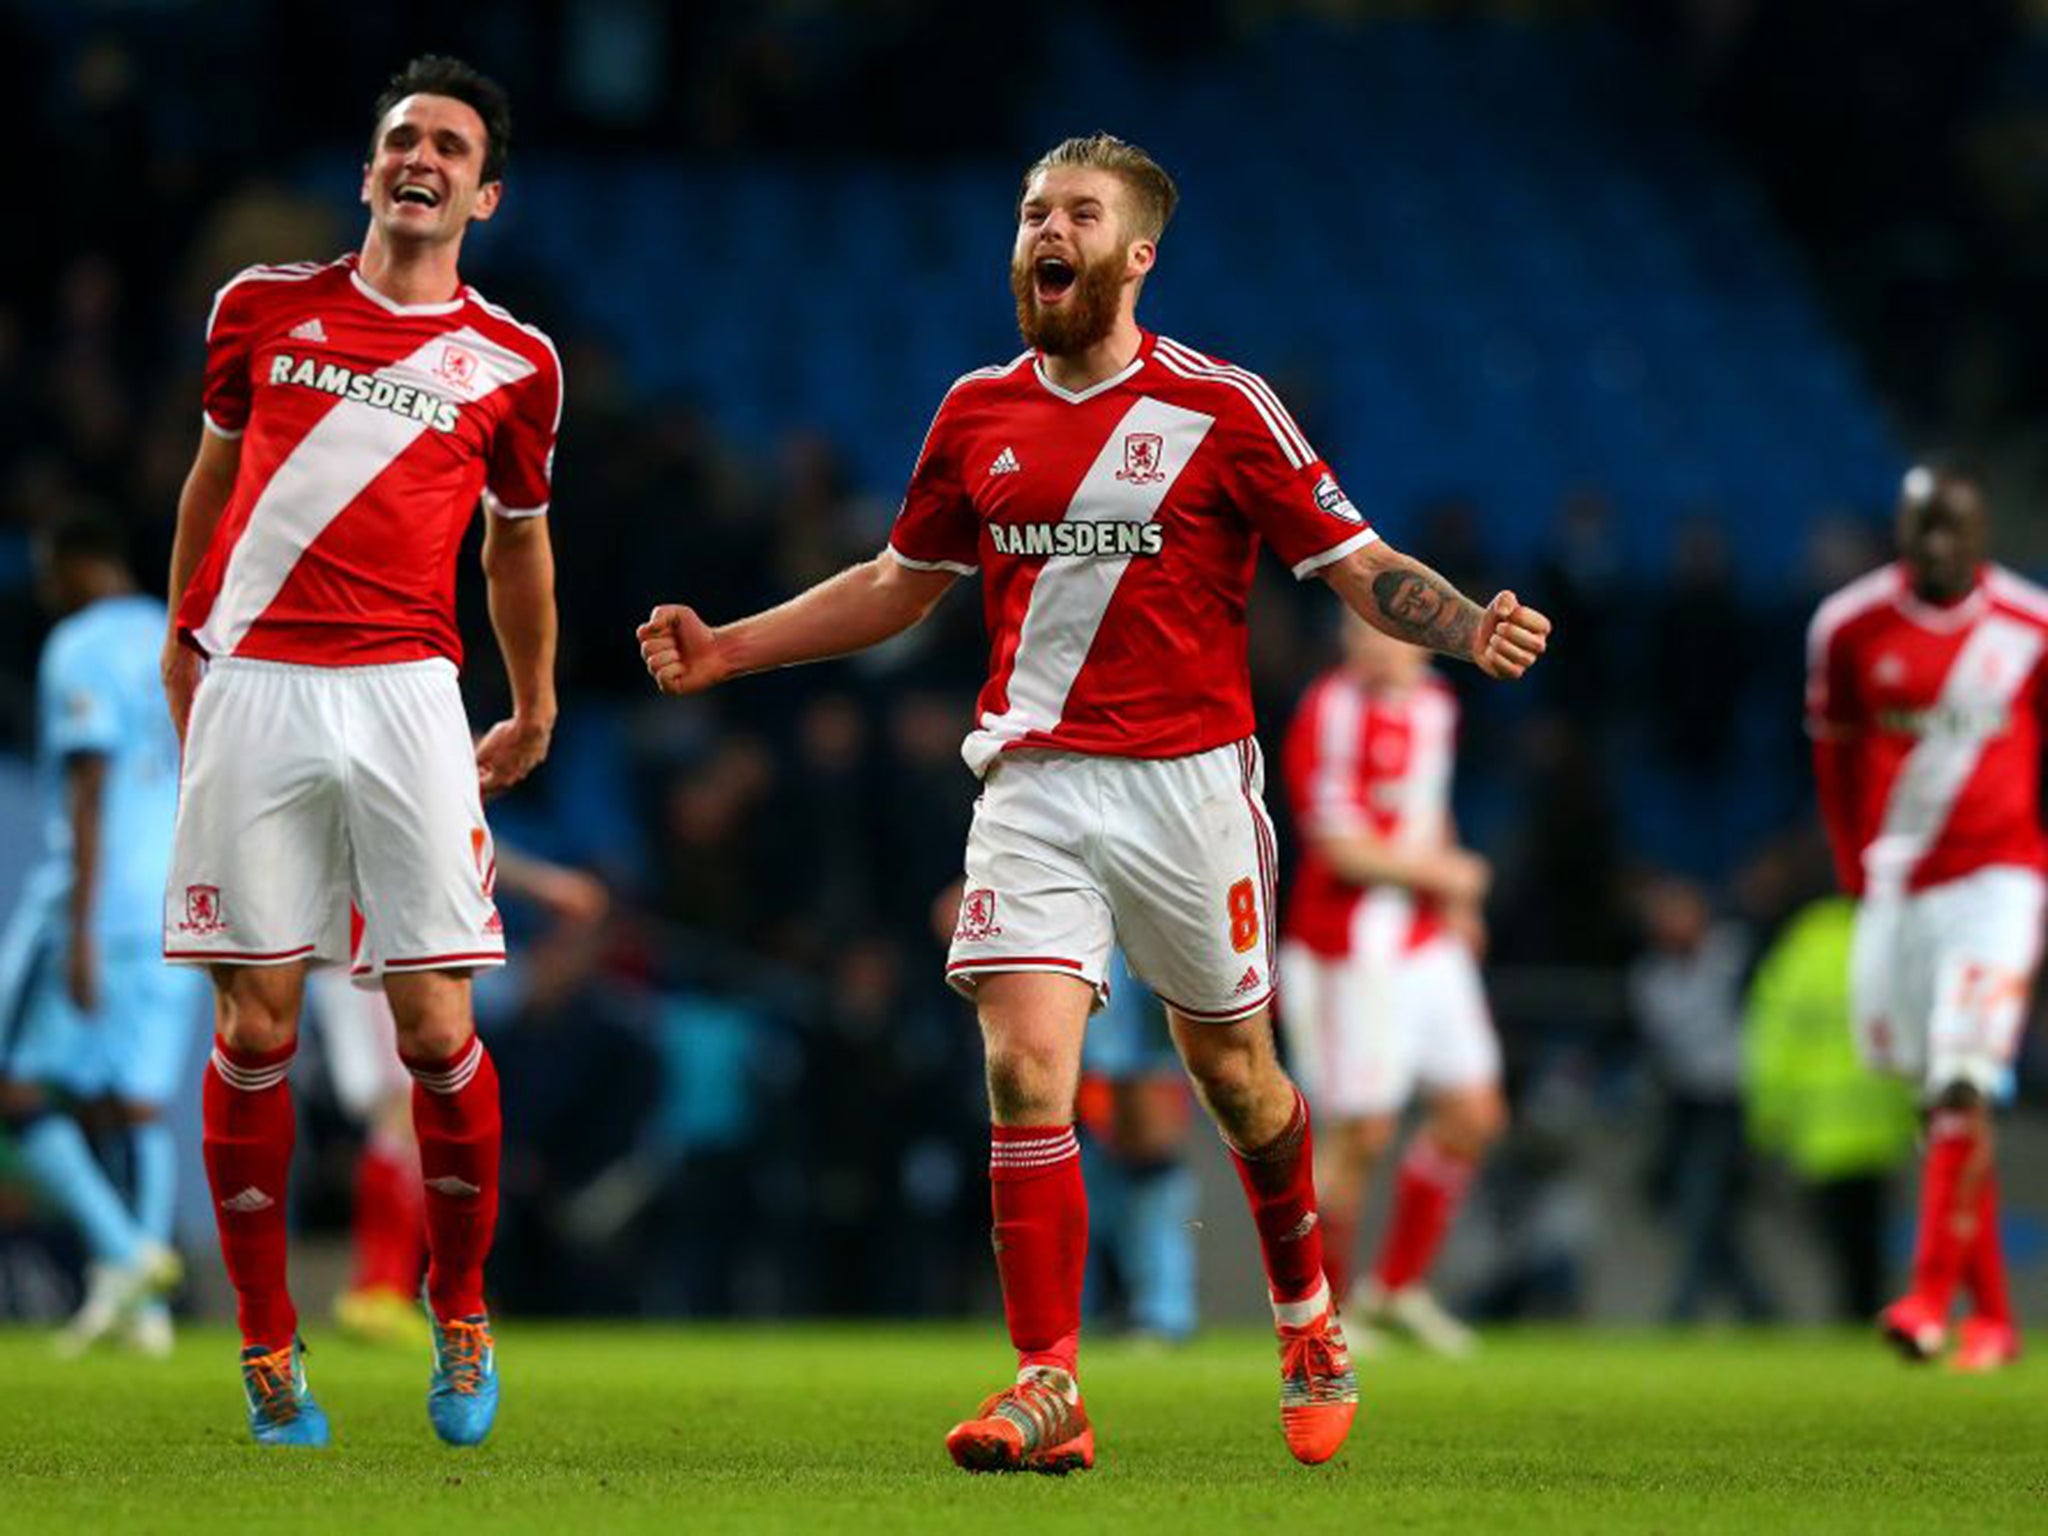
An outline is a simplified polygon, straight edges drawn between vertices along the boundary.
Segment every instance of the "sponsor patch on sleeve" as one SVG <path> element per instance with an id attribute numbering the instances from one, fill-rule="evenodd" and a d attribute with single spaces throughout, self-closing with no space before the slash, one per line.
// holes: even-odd
<path id="1" fill-rule="evenodd" d="M 1332 474 L 1326 472 L 1318 480 L 1313 491 L 1314 500 L 1321 511 L 1341 521 L 1363 527 L 1364 518 L 1341 488 Z"/>

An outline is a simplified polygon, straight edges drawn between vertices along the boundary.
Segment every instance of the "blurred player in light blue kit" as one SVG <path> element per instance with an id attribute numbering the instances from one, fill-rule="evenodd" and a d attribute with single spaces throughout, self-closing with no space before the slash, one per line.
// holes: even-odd
<path id="1" fill-rule="evenodd" d="M 1081 1117 L 1089 1134 L 1083 1145 L 1083 1166 L 1094 1229 L 1088 1280 L 1089 1313 L 1102 1307 L 1104 1261 L 1113 1264 L 1126 1300 L 1126 1319 L 1133 1334 L 1179 1342 L 1191 1336 L 1197 1324 L 1196 1262 L 1192 1226 L 1197 1214 L 1198 1186 L 1185 1157 L 1191 1110 L 1187 1081 L 1158 999 L 1132 975 L 1120 949 L 1111 956 L 1108 1001 L 1088 1024 L 1082 1062 Z"/>
<path id="2" fill-rule="evenodd" d="M 75 1222 L 92 1256 L 86 1298 L 59 1343 L 77 1351 L 120 1329 L 143 1351 L 162 1354 L 171 1346 L 169 1315 L 160 1298 L 181 1274 L 171 1245 L 176 1151 L 162 1113 L 179 1082 L 203 1002 L 203 977 L 166 966 L 161 957 L 163 896 L 176 811 L 178 744 L 162 698 L 156 662 L 167 617 L 162 603 L 136 590 L 117 526 L 88 514 L 46 529 L 37 545 L 39 595 L 60 620 L 48 637 L 38 670 L 38 775 L 45 849 L 0 940 L 0 1119 L 46 1196 Z M 95 1155 L 78 1117 L 85 1112 L 128 1138 L 131 1193 L 125 1199 Z"/>

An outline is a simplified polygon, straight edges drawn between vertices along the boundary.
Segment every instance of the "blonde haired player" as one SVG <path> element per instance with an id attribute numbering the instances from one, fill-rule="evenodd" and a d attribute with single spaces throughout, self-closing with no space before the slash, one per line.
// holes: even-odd
<path id="1" fill-rule="evenodd" d="M 1291 1068 L 1324 1124 L 1315 1177 L 1323 1200 L 1325 1267 L 1354 1322 L 1392 1325 L 1441 1354 L 1469 1353 L 1473 1335 L 1437 1303 L 1425 1280 L 1486 1148 L 1505 1127 L 1499 1051 L 1477 966 L 1490 868 L 1483 857 L 1458 845 L 1449 809 L 1459 711 L 1454 694 L 1431 671 L 1427 654 L 1347 614 L 1344 661 L 1311 684 L 1296 713 L 1283 751 L 1283 773 L 1304 850 L 1291 890 L 1282 953 L 1282 1020 Z M 1403 1109 L 1420 1089 L 1429 1113 L 1402 1157 L 1387 1231 L 1372 1273 L 1348 1287 L 1358 1217 L 1375 1167 L 1395 1142 Z"/>
<path id="2" fill-rule="evenodd" d="M 862 650 L 918 623 L 960 577 L 981 572 L 991 669 L 963 755 L 985 785 L 973 822 L 948 978 L 976 1003 L 986 1044 L 995 1250 L 1019 1374 L 946 1437 L 950 1456 L 966 1470 L 1065 1470 L 1093 1465 L 1095 1443 L 1076 1375 L 1087 1215 L 1073 1120 L 1083 1038 L 1114 943 L 1168 1008 L 1175 1044 L 1236 1160 L 1258 1233 L 1280 1341 L 1282 1426 L 1293 1455 L 1313 1463 L 1336 1453 L 1354 1417 L 1358 1389 L 1322 1270 L 1306 1105 L 1278 1064 L 1271 1033 L 1273 845 L 1250 703 L 1244 608 L 1262 539 L 1301 577 L 1318 576 L 1380 627 L 1517 677 L 1542 653 L 1549 622 L 1505 593 L 1483 610 L 1377 538 L 1262 379 L 1139 327 L 1134 310 L 1177 196 L 1170 177 L 1140 149 L 1101 135 L 1063 142 L 1030 168 L 1020 195 L 1010 278 L 1026 352 L 960 378 L 940 403 L 886 550 L 770 611 L 713 629 L 690 607 L 663 604 L 638 631 L 647 670 L 665 693 L 691 694 L 745 674 Z"/>

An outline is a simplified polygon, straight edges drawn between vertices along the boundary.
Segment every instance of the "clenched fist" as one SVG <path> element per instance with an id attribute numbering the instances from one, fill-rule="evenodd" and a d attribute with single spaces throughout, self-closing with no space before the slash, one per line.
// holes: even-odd
<path id="1" fill-rule="evenodd" d="M 636 631 L 644 664 L 651 678 L 663 693 L 678 696 L 701 692 L 725 680 L 733 670 L 721 655 L 716 633 L 688 605 L 658 605 Z"/>
<path id="2" fill-rule="evenodd" d="M 1474 661 L 1486 674 L 1497 679 L 1519 679 L 1545 651 L 1552 622 L 1540 612 L 1521 603 L 1512 591 L 1501 591 L 1484 611 L 1474 645 Z"/>

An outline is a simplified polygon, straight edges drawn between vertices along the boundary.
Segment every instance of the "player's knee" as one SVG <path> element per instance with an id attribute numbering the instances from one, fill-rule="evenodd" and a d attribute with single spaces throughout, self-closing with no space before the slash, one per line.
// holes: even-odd
<path id="1" fill-rule="evenodd" d="M 1978 1113 L 1988 1110 L 1988 1101 L 1982 1089 L 1976 1083 L 1966 1080 L 1953 1080 L 1940 1087 L 1930 1101 L 1930 1107 L 1937 1110 Z"/>
<path id="2" fill-rule="evenodd" d="M 1267 1064 L 1250 1050 L 1220 1045 L 1215 1048 L 1189 1054 L 1188 1068 L 1207 1103 L 1226 1124 L 1252 1107 L 1258 1099 Z"/>
<path id="3" fill-rule="evenodd" d="M 256 999 L 227 999 L 217 1012 L 216 1027 L 221 1038 L 232 1050 L 254 1053 L 273 1052 L 291 1043 L 296 1037 L 296 1020 L 269 1009 Z"/>
<path id="4" fill-rule="evenodd" d="M 1014 1042 L 991 1042 L 988 1049 L 986 1075 L 991 1108 L 997 1121 L 1008 1124 L 1060 1124 L 1073 1117 L 1075 1085 L 1067 1080 L 1057 1053 Z"/>
<path id="5" fill-rule="evenodd" d="M 453 1057 L 467 1046 L 474 1032 L 474 1025 L 466 1013 L 454 1014 L 435 1012 L 420 1017 L 398 1020 L 397 1027 L 400 1054 L 410 1061 L 444 1061 Z"/>
<path id="6" fill-rule="evenodd" d="M 1398 1117 L 1390 1115 L 1373 1115 L 1344 1122 L 1336 1137 L 1354 1161 L 1367 1166 L 1382 1160 L 1391 1147 L 1399 1129 Z"/>
<path id="7" fill-rule="evenodd" d="M 1480 1093 L 1461 1097 L 1443 1106 L 1433 1121 L 1432 1132 L 1438 1142 L 1456 1155 L 1476 1159 L 1504 1135 L 1507 1127 L 1507 1113 L 1504 1101 L 1498 1093 Z"/>

